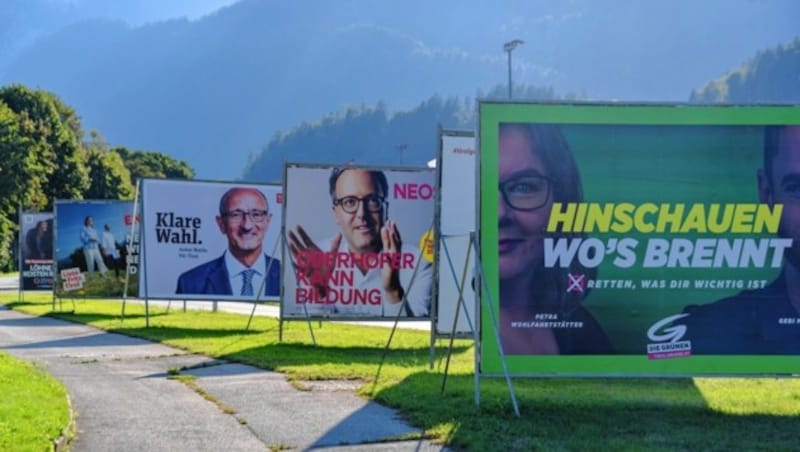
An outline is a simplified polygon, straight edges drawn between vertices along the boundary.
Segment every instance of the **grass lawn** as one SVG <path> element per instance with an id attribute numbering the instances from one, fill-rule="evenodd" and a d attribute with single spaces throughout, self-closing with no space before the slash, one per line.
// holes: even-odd
<path id="1" fill-rule="evenodd" d="M 66 391 L 62 384 L 42 370 L 27 362 L 18 360 L 0 351 L 0 386 L 2 393 L 0 400 L 0 451 L 40 451 L 51 450 L 54 440 L 61 435 L 62 431 L 69 421 L 69 410 Z"/>
<path id="2" fill-rule="evenodd" d="M 283 372 L 301 385 L 303 380 L 326 379 L 357 379 L 364 382 L 360 394 L 402 411 L 413 424 L 424 429 L 433 440 L 469 450 L 595 450 L 599 449 L 630 450 L 800 450 L 800 379 L 671 378 L 513 379 L 522 415 L 518 420 L 514 415 L 505 379 L 481 379 L 480 407 L 474 403 L 473 342 L 456 339 L 445 393 L 441 394 L 447 340 L 437 341 L 435 369 L 429 369 L 429 332 L 398 330 L 384 364 L 379 363 L 391 329 L 313 322 L 317 345 L 313 346 L 306 322 L 284 322 L 284 342 L 278 342 L 278 319 L 255 317 L 248 332 L 245 328 L 248 317 L 228 313 L 151 309 L 150 328 L 145 328 L 144 307 L 129 303 L 124 321 L 120 320 L 121 303 L 97 300 L 77 302 L 77 312 L 51 313 L 50 294 L 38 295 L 26 294 L 24 303 L 17 301 L 17 293 L 0 294 L 0 302 L 34 315 L 48 315 L 120 333 L 151 339 L 190 351 Z"/>

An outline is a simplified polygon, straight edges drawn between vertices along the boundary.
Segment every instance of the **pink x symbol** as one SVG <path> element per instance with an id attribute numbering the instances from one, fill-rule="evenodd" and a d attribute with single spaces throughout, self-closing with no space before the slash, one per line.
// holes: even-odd
<path id="1" fill-rule="evenodd" d="M 569 283 L 566 292 L 583 292 L 585 288 L 585 275 L 582 274 L 578 275 L 568 274 L 569 279 Z"/>

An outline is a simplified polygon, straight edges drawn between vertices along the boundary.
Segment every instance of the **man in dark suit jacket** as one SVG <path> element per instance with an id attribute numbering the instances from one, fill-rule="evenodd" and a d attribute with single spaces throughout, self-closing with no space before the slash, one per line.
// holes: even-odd
<path id="1" fill-rule="evenodd" d="M 181 294 L 204 294 L 233 295 L 233 290 L 231 284 L 231 279 L 225 264 L 225 255 L 198 266 L 180 275 L 178 282 L 176 293 Z M 263 269 L 267 276 L 262 296 L 280 296 L 280 260 L 265 255 L 267 268 Z M 260 285 L 254 284 L 254 293 L 258 292 Z"/>
<path id="2" fill-rule="evenodd" d="M 784 249 L 782 273 L 773 282 L 759 289 L 743 291 L 736 295 L 705 305 L 687 306 L 683 312 L 688 315 L 675 322 L 686 326 L 686 339 L 690 341 L 693 354 L 738 355 L 800 355 L 800 126 L 770 126 L 765 128 L 764 139 L 764 166 L 757 175 L 760 202 L 772 206 L 781 204 L 783 209 L 777 233 L 780 239 L 788 240 L 791 246 Z"/>
<path id="3" fill-rule="evenodd" d="M 252 299 L 257 295 L 276 296 L 280 295 L 280 260 L 263 253 L 263 240 L 271 219 L 267 199 L 261 191 L 252 188 L 236 187 L 227 191 L 220 200 L 219 214 L 216 218 L 217 225 L 228 240 L 228 248 L 222 256 L 191 269 L 180 275 L 177 283 L 176 294 L 224 295 Z M 263 292 L 258 293 L 263 283 Z"/>

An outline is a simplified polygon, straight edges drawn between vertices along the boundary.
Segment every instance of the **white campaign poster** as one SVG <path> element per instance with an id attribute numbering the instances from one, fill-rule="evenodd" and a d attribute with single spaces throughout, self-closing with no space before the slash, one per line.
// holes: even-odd
<path id="1" fill-rule="evenodd" d="M 285 216 L 286 246 L 284 254 L 282 317 L 324 317 L 395 318 L 399 313 L 401 317 L 430 318 L 432 281 L 432 246 L 422 257 L 420 249 L 428 243 L 421 240 L 433 226 L 435 173 L 428 168 L 413 169 L 287 164 L 285 178 Z M 403 297 L 408 301 L 401 311 Z"/>
<path id="2" fill-rule="evenodd" d="M 442 130 L 440 138 L 440 158 L 438 162 L 438 171 L 440 171 L 440 209 L 439 216 L 441 235 L 438 253 L 438 278 L 436 330 L 437 334 L 451 334 L 459 298 L 459 287 L 463 284 L 462 295 L 463 299 L 454 333 L 461 334 L 471 333 L 476 322 L 475 310 L 474 281 L 475 250 L 469 251 L 470 241 L 470 233 L 475 232 L 476 204 L 476 151 L 474 133 L 470 131 L 452 131 Z"/>
<path id="3" fill-rule="evenodd" d="M 142 242 L 145 265 L 140 285 L 140 297 L 168 299 L 197 299 L 237 301 L 278 300 L 280 293 L 280 249 L 277 245 L 282 221 L 282 188 L 278 185 L 177 180 L 144 179 L 141 186 L 142 210 Z"/>

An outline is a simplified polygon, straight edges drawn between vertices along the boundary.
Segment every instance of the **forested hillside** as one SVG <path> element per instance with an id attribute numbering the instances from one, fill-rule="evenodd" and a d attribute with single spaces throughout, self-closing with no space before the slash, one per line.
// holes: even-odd
<path id="1" fill-rule="evenodd" d="M 757 103 L 800 103 L 800 37 L 790 43 L 760 52 L 740 67 L 728 73 L 720 79 L 712 81 L 705 86 L 693 92 L 691 96 L 691 102 Z"/>
<path id="2" fill-rule="evenodd" d="M 301 163 L 342 163 L 351 162 L 364 165 L 423 166 L 437 154 L 438 139 L 437 132 L 438 127 L 454 129 L 474 129 L 477 104 L 473 99 L 453 97 L 445 98 L 434 96 L 408 111 L 398 112 L 389 112 L 384 105 L 352 107 L 328 116 L 317 122 L 305 122 L 288 133 L 275 135 L 259 154 L 251 156 L 242 176 L 245 181 L 278 181 L 283 177 L 284 162 Z M 547 88 L 516 86 L 514 94 L 514 100 L 546 100 L 555 98 L 554 90 Z M 486 94 L 478 92 L 478 98 L 507 100 L 507 89 L 503 86 L 497 86 Z"/>

